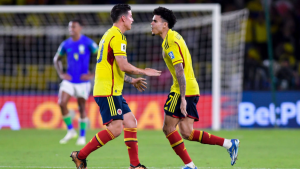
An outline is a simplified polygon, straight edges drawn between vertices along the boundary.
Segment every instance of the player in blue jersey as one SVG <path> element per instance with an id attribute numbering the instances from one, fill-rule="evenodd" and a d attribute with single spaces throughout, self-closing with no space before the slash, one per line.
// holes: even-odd
<path id="1" fill-rule="evenodd" d="M 64 121 L 68 129 L 66 136 L 60 140 L 61 145 L 67 143 L 70 139 L 78 137 L 77 133 L 73 127 L 71 118 L 68 112 L 67 105 L 68 101 L 72 96 L 77 98 L 78 105 L 80 114 L 79 124 L 80 132 L 80 136 L 75 144 L 80 145 L 86 145 L 85 134 L 87 123 L 88 119 L 87 119 L 85 110 L 86 100 L 88 99 L 91 88 L 90 80 L 94 77 L 94 74 L 89 72 L 89 68 L 90 58 L 91 54 L 96 54 L 98 50 L 98 45 L 92 40 L 86 36 L 81 33 L 82 28 L 82 24 L 80 20 L 75 19 L 70 21 L 68 26 L 70 37 L 61 43 L 56 54 L 54 58 L 54 65 L 56 69 L 59 76 L 62 80 L 59 91 L 59 98 L 58 102 L 60 106 Z M 67 58 L 67 72 L 63 72 L 61 60 L 65 55 Z"/>

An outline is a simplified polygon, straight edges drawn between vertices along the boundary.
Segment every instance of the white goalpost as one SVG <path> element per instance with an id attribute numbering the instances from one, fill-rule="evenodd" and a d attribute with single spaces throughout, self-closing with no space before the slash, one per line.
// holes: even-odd
<path id="1" fill-rule="evenodd" d="M 157 37 L 151 37 L 150 23 L 152 19 L 152 11 L 157 7 L 162 6 L 172 10 L 175 14 L 178 20 L 174 28 L 183 36 L 191 52 L 195 75 L 199 84 L 201 94 L 198 109 L 200 117 L 199 123 L 205 124 L 197 127 L 210 127 L 214 130 L 238 128 L 237 108 L 242 96 L 243 63 L 244 51 L 244 39 L 248 10 L 240 10 L 222 14 L 220 4 L 154 4 L 146 5 L 131 5 L 134 21 L 131 30 L 126 32 L 128 44 L 128 61 L 138 67 L 152 67 L 163 71 L 162 78 L 148 78 L 148 89 L 145 95 L 165 95 L 169 92 L 172 82 L 161 57 L 161 46 L 162 40 Z M 6 96 L 17 97 L 21 95 L 52 95 L 58 92 L 59 80 L 52 65 L 52 59 L 60 43 L 68 37 L 67 22 L 75 17 L 84 21 L 83 33 L 90 37 L 97 43 L 105 32 L 111 25 L 109 14 L 114 5 L 93 5 L 71 6 L 0 6 L 0 63 L 0 93 Z M 139 94 L 130 85 L 124 85 L 124 94 L 133 95 Z M 93 58 L 91 66 L 96 62 Z M 147 100 L 141 100 L 146 104 Z M 23 80 L 25 76 L 29 78 Z"/>

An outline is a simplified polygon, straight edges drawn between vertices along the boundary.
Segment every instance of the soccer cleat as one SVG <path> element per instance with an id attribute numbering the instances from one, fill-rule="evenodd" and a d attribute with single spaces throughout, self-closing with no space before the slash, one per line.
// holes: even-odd
<path id="1" fill-rule="evenodd" d="M 75 164 L 77 169 L 87 169 L 87 164 L 86 159 L 82 160 L 77 158 L 79 157 L 77 157 L 79 152 L 80 151 L 73 151 L 70 156 L 72 159 L 72 160 Z"/>
<path id="2" fill-rule="evenodd" d="M 78 136 L 75 130 L 69 130 L 64 138 L 59 141 L 60 144 L 66 144 L 69 140 L 73 138 L 77 138 Z"/>
<path id="3" fill-rule="evenodd" d="M 77 140 L 76 145 L 85 145 L 86 143 L 86 138 L 84 137 L 79 137 Z"/>
<path id="4" fill-rule="evenodd" d="M 143 165 L 139 164 L 138 166 L 134 166 L 130 165 L 129 169 L 148 169 Z"/>
<path id="5" fill-rule="evenodd" d="M 240 141 L 237 139 L 231 139 L 232 145 L 228 150 L 227 148 L 227 151 L 229 154 L 231 158 L 231 165 L 233 166 L 236 162 L 238 154 L 238 150 Z"/>

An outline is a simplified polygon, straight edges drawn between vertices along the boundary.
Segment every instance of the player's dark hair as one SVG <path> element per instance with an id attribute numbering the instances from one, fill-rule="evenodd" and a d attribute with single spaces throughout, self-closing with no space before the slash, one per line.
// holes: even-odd
<path id="1" fill-rule="evenodd" d="M 120 18 L 123 15 L 127 15 L 129 10 L 131 10 L 131 7 L 127 4 L 118 4 L 114 6 L 111 11 L 110 15 L 113 23 L 117 22 Z"/>
<path id="2" fill-rule="evenodd" d="M 168 23 L 168 27 L 171 29 L 172 29 L 177 21 L 175 16 L 173 12 L 173 11 L 163 7 L 159 7 L 155 9 L 154 9 L 153 13 L 154 15 L 158 15 Z"/>
<path id="3" fill-rule="evenodd" d="M 83 24 L 81 20 L 76 18 L 77 19 L 73 19 L 68 22 L 76 22 L 81 26 L 83 26 Z"/>

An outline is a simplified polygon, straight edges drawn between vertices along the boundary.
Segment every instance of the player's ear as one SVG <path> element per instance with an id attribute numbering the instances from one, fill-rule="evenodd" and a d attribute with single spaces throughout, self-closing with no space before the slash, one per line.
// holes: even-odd
<path id="1" fill-rule="evenodd" d="M 168 28 L 168 23 L 166 22 L 164 22 L 163 25 L 164 28 Z"/>
<path id="2" fill-rule="evenodd" d="M 125 22 L 125 16 L 123 14 L 121 17 L 122 22 Z"/>

